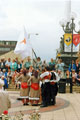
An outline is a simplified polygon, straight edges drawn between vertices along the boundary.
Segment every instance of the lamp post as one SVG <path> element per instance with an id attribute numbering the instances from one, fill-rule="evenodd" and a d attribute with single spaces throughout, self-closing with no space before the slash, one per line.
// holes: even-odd
<path id="1" fill-rule="evenodd" d="M 62 27 L 64 32 L 67 33 L 71 33 L 72 35 L 72 40 L 71 44 L 72 42 L 71 47 L 71 79 L 72 77 L 72 66 L 73 52 L 73 32 L 79 33 L 80 35 L 80 30 L 78 31 L 75 30 L 75 25 L 74 20 L 76 16 L 75 12 L 74 14 L 73 12 L 70 17 L 70 21 L 66 22 L 68 21 L 62 20 L 60 23 L 60 24 Z M 70 89 L 70 93 L 72 93 L 72 78 L 71 80 Z M 80 26 L 80 21 L 79 24 Z"/>
<path id="2" fill-rule="evenodd" d="M 73 91 L 72 86 L 72 65 L 73 53 L 73 36 L 74 24 L 74 18 L 71 19 L 72 23 L 72 29 L 71 27 L 72 31 L 72 38 L 71 51 L 71 79 L 70 84 L 71 82 L 70 87 L 70 93 L 74 92 Z"/>

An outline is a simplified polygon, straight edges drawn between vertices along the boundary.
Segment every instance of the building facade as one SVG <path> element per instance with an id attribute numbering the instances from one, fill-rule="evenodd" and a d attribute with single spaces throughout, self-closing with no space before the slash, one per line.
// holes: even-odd
<path id="1" fill-rule="evenodd" d="M 10 40 L 12 41 L 8 40 L 0 40 L 0 55 L 2 55 L 6 53 L 12 51 L 10 50 L 14 50 L 16 45 L 17 41 L 12 40 L 14 41 Z"/>

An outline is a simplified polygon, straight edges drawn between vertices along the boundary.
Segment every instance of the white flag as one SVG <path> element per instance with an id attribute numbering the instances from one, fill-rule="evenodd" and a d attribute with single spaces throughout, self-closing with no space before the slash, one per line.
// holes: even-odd
<path id="1" fill-rule="evenodd" d="M 25 27 L 24 29 L 21 33 L 18 39 L 18 41 L 14 51 L 14 53 L 19 54 L 20 54 L 22 58 L 24 58 L 28 56 L 31 56 L 32 50 L 32 48 L 30 42 L 28 38 L 28 34 L 26 32 Z"/>

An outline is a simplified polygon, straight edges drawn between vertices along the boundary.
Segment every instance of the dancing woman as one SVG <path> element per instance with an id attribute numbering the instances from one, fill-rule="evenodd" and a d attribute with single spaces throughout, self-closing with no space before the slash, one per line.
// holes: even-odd
<path id="1" fill-rule="evenodd" d="M 40 95 L 39 84 L 38 72 L 37 71 L 33 71 L 31 78 L 31 82 L 30 91 L 30 97 L 29 98 L 31 105 L 38 105 Z"/>
<path id="2" fill-rule="evenodd" d="M 21 86 L 20 95 L 20 99 L 22 99 L 23 105 L 28 105 L 29 99 L 29 93 L 30 87 L 28 81 L 30 78 L 30 76 L 28 74 L 28 70 L 24 69 L 23 70 L 22 75 L 16 79 L 19 81 L 21 81 Z"/>

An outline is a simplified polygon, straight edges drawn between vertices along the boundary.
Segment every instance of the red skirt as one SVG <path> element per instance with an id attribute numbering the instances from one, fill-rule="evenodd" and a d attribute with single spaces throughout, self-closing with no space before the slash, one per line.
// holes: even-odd
<path id="1" fill-rule="evenodd" d="M 31 85 L 31 89 L 32 88 L 35 90 L 39 90 L 39 84 L 37 83 L 32 83 Z"/>
<path id="2" fill-rule="evenodd" d="M 21 88 L 25 89 L 29 87 L 28 86 L 26 82 L 22 82 L 24 83 L 21 83 Z"/>

